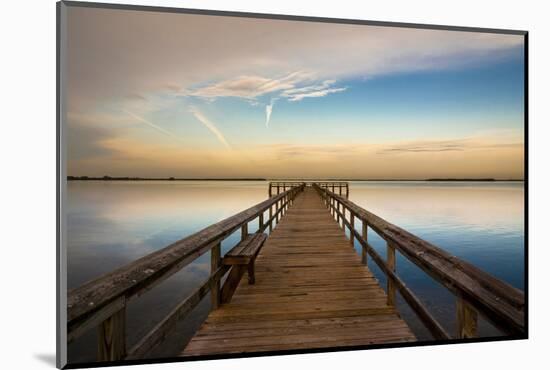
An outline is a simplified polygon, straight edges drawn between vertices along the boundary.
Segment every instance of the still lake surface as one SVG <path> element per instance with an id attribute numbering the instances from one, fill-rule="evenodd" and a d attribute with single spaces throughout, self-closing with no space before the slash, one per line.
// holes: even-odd
<path id="1" fill-rule="evenodd" d="M 68 289 L 76 288 L 87 281 L 133 261 L 266 199 L 269 182 L 252 181 L 69 181 L 68 186 L 67 212 L 68 220 Z M 524 182 L 519 182 L 350 182 L 350 200 L 366 209 L 465 260 L 518 288 L 524 290 Z M 131 347 L 169 312 L 175 306 L 203 282 L 209 276 L 210 256 L 206 254 L 139 298 L 130 302 L 127 312 L 127 347 Z M 397 272 L 450 333 L 455 333 L 454 297 L 397 252 Z M 208 295 L 184 321 L 180 322 L 174 333 L 150 357 L 175 356 L 208 314 L 210 304 Z M 93 330 L 69 345 L 69 363 L 95 361 L 96 334 Z M 398 309 L 420 340 L 431 338 L 399 296 Z M 370 230 L 369 240 L 382 257 L 386 255 L 385 242 Z M 489 324 L 481 319 L 480 336 L 501 335 Z M 238 231 L 223 242 L 222 254 L 237 243 L 240 236 Z M 369 258 L 369 267 L 385 288 L 386 281 L 382 274 Z M 250 232 L 255 231 L 251 223 Z"/>

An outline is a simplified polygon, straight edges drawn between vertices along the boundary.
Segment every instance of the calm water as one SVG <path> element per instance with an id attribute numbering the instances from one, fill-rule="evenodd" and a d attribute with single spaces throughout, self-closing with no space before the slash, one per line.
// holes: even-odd
<path id="1" fill-rule="evenodd" d="M 131 182 L 87 182 L 71 181 L 68 186 L 68 285 L 70 289 L 130 262 L 266 199 L 267 195 L 267 182 L 223 182 L 175 182 L 171 181 Z M 464 259 L 518 288 L 524 290 L 524 184 L 520 182 L 440 182 L 351 182 L 350 187 L 350 199 L 375 214 Z M 128 347 L 132 346 L 209 275 L 210 256 L 206 254 L 146 294 L 130 303 L 127 313 Z M 450 332 L 454 333 L 454 297 L 398 253 L 396 270 L 406 283 Z M 185 321 L 181 322 L 173 335 L 151 357 L 173 356 L 198 327 L 208 313 L 210 302 L 206 297 Z M 69 345 L 69 359 L 71 363 L 95 360 L 95 332 L 93 331 Z M 403 302 L 399 299 L 398 308 L 417 336 L 423 339 L 430 338 L 419 322 Z M 371 232 L 368 238 L 383 257 L 386 253 L 384 241 Z M 479 334 L 486 336 L 499 335 L 498 331 L 482 320 Z M 223 253 L 238 241 L 239 236 L 237 232 L 222 244 Z M 369 259 L 369 266 L 384 287 L 386 278 Z M 253 231 L 256 224 L 248 228 Z"/>

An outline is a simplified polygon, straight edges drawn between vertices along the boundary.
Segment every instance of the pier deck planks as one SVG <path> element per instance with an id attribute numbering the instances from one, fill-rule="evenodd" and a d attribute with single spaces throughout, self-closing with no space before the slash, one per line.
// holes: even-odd
<path id="1" fill-rule="evenodd" d="M 207 355 L 316 348 L 339 347 L 414 341 L 415 337 L 394 308 L 387 305 L 387 296 L 367 267 L 361 264 L 361 258 L 351 246 L 343 231 L 332 217 L 313 188 L 306 188 L 269 236 L 256 261 L 256 285 L 248 285 L 246 275 L 242 279 L 231 302 L 212 312 L 182 352 L 183 356 Z"/>

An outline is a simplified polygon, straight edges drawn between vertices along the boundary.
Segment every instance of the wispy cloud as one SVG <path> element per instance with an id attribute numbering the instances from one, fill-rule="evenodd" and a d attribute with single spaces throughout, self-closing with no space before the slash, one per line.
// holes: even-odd
<path id="1" fill-rule="evenodd" d="M 129 115 L 135 119 L 164 134 L 180 141 L 184 141 L 182 138 L 168 131 L 148 120 L 133 113 L 126 110 L 122 111 Z"/>
<path id="2" fill-rule="evenodd" d="M 332 160 L 337 157 L 340 158 L 347 157 L 369 149 L 367 145 L 345 144 L 320 145 L 314 144 L 305 145 L 284 143 L 283 143 L 262 145 L 260 151 L 268 153 L 273 153 L 278 160 L 292 160 L 303 159 L 322 160 L 327 159 Z"/>
<path id="3" fill-rule="evenodd" d="M 269 78 L 261 76 L 256 76 L 246 75 L 227 80 L 221 81 L 197 88 L 184 91 L 183 95 L 199 97 L 209 99 L 213 99 L 221 97 L 235 97 L 253 100 L 263 95 L 280 91 L 294 88 L 299 84 L 312 79 L 314 74 L 304 71 L 296 71 L 279 78 Z"/>
<path id="4" fill-rule="evenodd" d="M 268 128 L 275 101 L 279 99 L 285 99 L 293 102 L 300 101 L 305 98 L 314 98 L 323 97 L 335 93 L 345 91 L 348 87 L 332 87 L 336 82 L 336 80 L 330 79 L 317 82 L 314 73 L 305 71 L 296 71 L 279 78 L 268 78 L 260 76 L 241 76 L 236 78 L 218 82 L 197 88 L 184 91 L 180 95 L 197 97 L 211 101 L 221 97 L 232 97 L 244 99 L 248 101 L 253 105 L 258 105 L 258 98 L 265 96 L 271 96 L 269 104 L 265 104 L 266 119 L 265 123 Z"/>
<path id="5" fill-rule="evenodd" d="M 299 101 L 308 97 L 322 97 L 332 93 L 345 91 L 347 87 L 332 87 L 337 81 L 333 79 L 329 79 L 317 82 L 314 73 L 305 71 L 298 71 L 287 74 L 280 78 L 268 78 L 260 76 L 242 76 L 232 79 L 214 83 L 198 88 L 183 91 L 181 95 L 199 97 L 204 99 L 213 100 L 220 97 L 234 97 L 246 99 L 254 103 L 256 99 L 264 95 L 273 95 L 293 101 Z"/>
<path id="6" fill-rule="evenodd" d="M 215 136 L 226 148 L 231 150 L 232 148 L 231 147 L 223 135 L 214 124 L 206 117 L 195 107 L 191 107 L 189 110 L 197 120 L 209 129 Z"/>
<path id="7" fill-rule="evenodd" d="M 422 140 L 400 143 L 396 143 L 383 148 L 378 151 L 378 154 L 419 153 L 457 152 L 461 152 L 467 150 L 484 149 L 507 148 L 522 147 L 523 143 L 518 141 L 502 142 L 491 142 L 491 140 L 486 138 L 463 138 L 465 139 L 447 140 L 429 140 L 431 141 Z"/>
<path id="8" fill-rule="evenodd" d="M 347 87 L 333 88 L 330 86 L 337 82 L 334 80 L 325 80 L 321 82 L 323 83 L 298 88 L 288 89 L 282 92 L 281 96 L 288 98 L 289 101 L 299 101 L 305 98 L 323 97 L 329 94 L 334 93 L 346 91 Z"/>
<path id="9" fill-rule="evenodd" d="M 323 97 L 329 94 L 346 91 L 344 90 L 348 89 L 344 87 L 345 88 L 333 88 L 321 90 L 314 91 L 306 93 L 295 94 L 289 98 L 289 101 L 299 101 L 305 98 L 308 98 Z"/>
<path id="10" fill-rule="evenodd" d="M 276 100 L 277 100 L 276 98 L 272 98 L 270 102 L 270 104 L 266 105 L 266 127 L 270 126 L 269 125 L 270 120 L 273 108 Z"/>

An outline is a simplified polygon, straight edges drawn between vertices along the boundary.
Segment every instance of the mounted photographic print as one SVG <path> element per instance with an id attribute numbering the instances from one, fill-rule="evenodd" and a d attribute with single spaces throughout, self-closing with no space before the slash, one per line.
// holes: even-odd
<path id="1" fill-rule="evenodd" d="M 68 368 L 410 346 L 527 338 L 526 149 L 527 115 L 527 31 L 485 29 L 89 3 L 60 2 L 58 12 L 58 366 Z"/>

